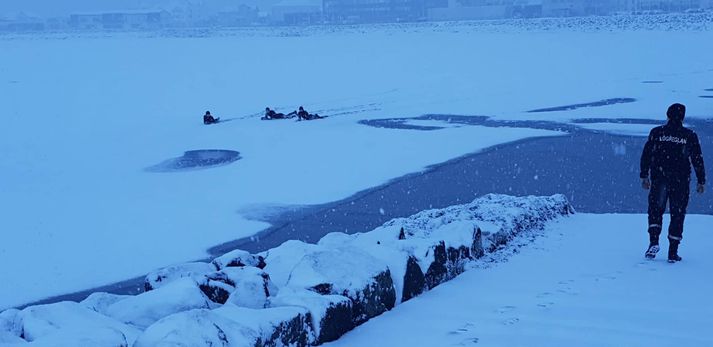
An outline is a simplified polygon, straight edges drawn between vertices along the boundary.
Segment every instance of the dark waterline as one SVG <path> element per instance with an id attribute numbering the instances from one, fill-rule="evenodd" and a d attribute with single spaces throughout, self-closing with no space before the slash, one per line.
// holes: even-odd
<path id="1" fill-rule="evenodd" d="M 633 98 L 612 98 L 593 102 L 576 104 L 561 106 L 546 108 L 531 110 L 526 112 L 533 113 L 549 112 L 564 111 L 569 111 L 587 107 L 599 107 L 612 105 L 616 104 L 627 103 L 632 103 L 638 101 Z"/>
<path id="2" fill-rule="evenodd" d="M 565 194 L 579 212 L 602 213 L 646 213 L 646 192 L 640 188 L 638 176 L 639 156 L 645 137 L 611 135 L 604 132 L 581 129 L 575 125 L 540 121 L 498 121 L 487 118 L 452 115 L 426 115 L 418 118 L 399 118 L 359 122 L 364 125 L 397 129 L 404 131 L 436 131 L 442 127 L 411 127 L 407 120 L 432 120 L 464 125 L 546 129 L 568 132 L 566 136 L 531 138 L 492 147 L 480 152 L 463 156 L 393 180 L 381 186 L 365 190 L 343 200 L 322 205 L 290 208 L 266 220 L 273 226 L 252 237 L 228 242 L 210 249 L 209 253 L 215 257 L 237 248 L 256 253 L 277 246 L 291 238 L 314 243 L 327 233 L 336 231 L 352 233 L 369 231 L 394 218 L 408 216 L 425 209 L 442 207 L 469 202 L 479 196 L 489 193 L 500 193 L 514 195 L 538 195 Z M 89 290 L 50 298 L 22 306 L 50 303 L 66 300 L 80 301 L 93 292 L 104 291 L 119 294 L 138 294 L 144 289 L 142 277 Z M 713 152 L 713 120 L 688 120 L 688 124 L 698 132 L 707 160 Z M 689 213 L 713 214 L 713 194 L 709 192 L 702 196 L 692 195 Z M 611 123 L 659 125 L 663 123 L 657 120 L 588 118 L 575 120 L 574 124 Z M 642 234 L 646 229 L 642 220 Z"/>
<path id="3" fill-rule="evenodd" d="M 146 168 L 145 171 L 151 172 L 162 173 L 179 172 L 200 169 L 206 169 L 226 165 L 241 159 L 239 152 L 231 150 L 211 149 L 206 150 L 196 150 L 186 151 L 183 156 L 166 160 L 156 165 Z"/>

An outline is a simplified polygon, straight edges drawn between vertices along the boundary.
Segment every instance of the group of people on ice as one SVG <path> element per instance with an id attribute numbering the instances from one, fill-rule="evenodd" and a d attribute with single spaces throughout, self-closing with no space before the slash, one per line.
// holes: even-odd
<path id="1" fill-rule="evenodd" d="M 321 119 L 326 117 L 321 116 L 317 114 L 311 114 L 305 110 L 301 105 L 297 111 L 293 111 L 287 114 L 279 113 L 273 110 L 268 107 L 266 107 L 264 116 L 260 119 L 267 120 L 284 119 L 298 117 L 298 121 L 307 120 Z"/>
<path id="2" fill-rule="evenodd" d="M 265 112 L 263 117 L 260 118 L 263 120 L 268 120 L 287 119 L 297 117 L 298 121 L 307 120 L 312 120 L 326 118 L 326 116 L 321 116 L 318 114 L 312 114 L 308 112 L 301 106 L 295 111 L 293 111 L 287 114 L 279 113 L 273 110 L 268 107 L 265 108 Z M 220 122 L 220 118 L 215 117 L 209 112 L 211 111 L 206 111 L 203 117 L 203 124 L 208 125 L 218 123 Z"/>

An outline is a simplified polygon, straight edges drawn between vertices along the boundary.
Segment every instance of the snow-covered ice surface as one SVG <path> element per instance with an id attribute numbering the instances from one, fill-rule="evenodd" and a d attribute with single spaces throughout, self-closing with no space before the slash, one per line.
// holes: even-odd
<path id="1" fill-rule="evenodd" d="M 614 134 L 636 136 L 648 136 L 653 126 L 649 124 L 633 124 L 611 123 L 588 123 L 586 124 L 578 124 L 578 126 L 586 129 L 602 131 Z"/>
<path id="2" fill-rule="evenodd" d="M 5 264 L 0 272 L 0 308 L 141 275 L 163 266 L 205 257 L 207 247 L 254 234 L 268 225 L 237 213 L 267 206 L 305 205 L 334 201 L 408 173 L 500 143 L 557 133 L 543 130 L 462 126 L 429 131 L 409 131 L 373 128 L 358 124 L 358 120 L 438 114 L 479 114 L 504 119 L 565 120 L 592 117 L 662 118 L 663 111 L 673 100 L 688 104 L 690 116 L 710 116 L 710 99 L 699 98 L 713 79 L 713 50 L 703 42 L 713 42 L 709 15 L 690 16 L 387 25 L 296 29 L 290 28 L 195 32 L 22 35 L 0 35 L 0 92 L 4 109 L 0 131 L 0 261 Z M 144 170 L 192 150 L 216 149 L 239 152 L 241 160 L 200 170 L 157 173 Z M 257 115 L 266 106 L 289 112 L 300 105 L 330 118 L 313 122 L 259 121 Z M 562 112 L 525 113 L 529 110 L 590 102 L 614 98 L 635 98 L 636 102 Z M 203 127 L 200 117 L 206 109 L 230 122 Z M 419 126 L 441 126 L 416 121 Z"/>
<path id="3" fill-rule="evenodd" d="M 701 347 L 713 345 L 713 334 L 709 327 L 713 311 L 709 296 L 713 288 L 713 283 L 707 275 L 713 264 L 707 250 L 713 239 L 710 228 L 713 223 L 713 216 L 692 215 L 687 218 L 686 229 L 680 251 L 684 261 L 672 265 L 665 261 L 666 240 L 662 237 L 663 250 L 655 261 L 645 261 L 642 256 L 648 241 L 645 231 L 646 215 L 615 215 L 577 214 L 551 223 L 543 234 L 526 247 L 519 247 L 516 240 L 509 247 L 515 254 L 503 263 L 494 263 L 482 269 L 474 269 L 358 327 L 338 341 L 324 346 L 372 346 L 377 336 L 380 345 L 417 347 L 421 346 L 556 347 L 562 346 Z"/>

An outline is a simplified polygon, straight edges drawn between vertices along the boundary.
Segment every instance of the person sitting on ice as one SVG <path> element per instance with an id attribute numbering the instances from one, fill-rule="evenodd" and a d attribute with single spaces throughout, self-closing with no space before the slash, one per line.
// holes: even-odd
<path id="1" fill-rule="evenodd" d="M 266 107 L 265 112 L 265 116 L 262 118 L 266 120 L 277 119 L 284 119 L 285 117 L 286 116 L 282 113 L 278 113 L 268 107 Z"/>
<path id="2" fill-rule="evenodd" d="M 203 121 L 205 125 L 213 124 L 218 123 L 218 122 L 220 118 L 215 118 L 211 115 L 210 111 L 206 111 L 205 115 L 203 117 Z"/>
<path id="3" fill-rule="evenodd" d="M 319 119 L 324 118 L 316 114 L 311 114 L 304 110 L 304 109 L 301 105 L 297 113 L 298 117 L 298 120 L 308 120 Z"/>

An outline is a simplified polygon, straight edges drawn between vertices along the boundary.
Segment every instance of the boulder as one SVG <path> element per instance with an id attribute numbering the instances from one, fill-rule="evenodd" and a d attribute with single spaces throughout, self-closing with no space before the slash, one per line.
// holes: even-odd
<path id="1" fill-rule="evenodd" d="M 251 308 L 264 308 L 268 297 L 273 293 L 276 293 L 277 289 L 272 282 L 269 275 L 264 271 L 255 267 L 227 267 L 222 270 L 206 275 L 199 285 L 204 294 L 212 301 L 219 304 L 230 302 L 236 305 Z"/>
<path id="2" fill-rule="evenodd" d="M 311 319 L 311 325 L 313 332 L 311 344 L 316 345 L 336 340 L 352 329 L 356 326 L 353 319 L 354 315 L 352 307 L 353 303 L 351 299 L 340 295 L 323 295 L 304 289 L 286 288 L 282 288 L 276 297 L 270 297 L 270 307 L 292 307 L 297 306 L 307 310 Z"/>
<path id="3" fill-rule="evenodd" d="M 387 265 L 390 272 L 394 287 L 396 304 L 410 299 L 422 293 L 426 289 L 424 273 L 414 255 L 414 251 L 408 242 L 403 242 L 399 236 L 400 232 L 392 228 L 379 228 L 371 232 L 351 235 L 339 233 L 332 233 L 327 235 L 319 241 L 319 245 L 327 247 L 355 248 L 366 253 Z"/>
<path id="4" fill-rule="evenodd" d="M 108 315 L 107 312 L 108 307 L 119 302 L 120 301 L 133 296 L 126 295 L 121 295 L 113 294 L 102 292 L 98 292 L 92 294 L 84 300 L 80 302 L 80 305 L 102 314 L 104 315 Z"/>
<path id="5" fill-rule="evenodd" d="M 219 270 L 214 264 L 201 262 L 190 262 L 192 263 L 187 263 L 175 265 L 163 268 L 150 273 L 146 276 L 144 284 L 144 290 L 147 291 L 157 289 L 177 279 L 184 278 L 192 278 L 197 281 L 207 274 Z"/>
<path id="6" fill-rule="evenodd" d="M 20 317 L 20 311 L 16 309 L 10 309 L 0 312 L 0 344 L 4 345 L 5 344 L 17 343 L 18 344 L 27 342 L 20 337 L 22 334 L 22 321 Z"/>
<path id="7" fill-rule="evenodd" d="M 201 290 L 196 282 L 190 278 L 181 278 L 164 285 L 158 289 L 143 293 L 136 296 L 132 296 L 119 301 L 107 307 L 106 310 L 107 315 L 120 321 L 143 329 L 151 325 L 157 321 L 165 317 L 175 313 L 201 308 L 211 308 L 211 303 Z"/>
<path id="8" fill-rule="evenodd" d="M 195 309 L 174 314 L 160 320 L 148 327 L 138 338 L 133 347 L 155 347 L 159 346 L 184 347 L 247 347 L 259 346 L 260 336 L 259 332 L 239 324 L 219 314 L 207 309 Z"/>
<path id="9" fill-rule="evenodd" d="M 306 255 L 317 251 L 324 248 L 314 244 L 310 244 L 296 240 L 289 240 L 277 247 L 259 254 L 265 259 L 266 265 L 264 269 L 270 276 L 272 281 L 278 288 L 282 288 L 287 284 L 294 266 Z"/>
<path id="10" fill-rule="evenodd" d="M 259 333 L 259 340 L 256 346 L 287 346 L 302 347 L 307 346 L 316 340 L 312 326 L 312 319 L 310 313 L 307 309 L 302 307 L 290 306 L 261 309 L 254 309 L 236 306 L 228 303 L 219 308 L 214 310 L 214 312 L 239 324 Z"/>
<path id="11" fill-rule="evenodd" d="M 393 308 L 396 300 L 396 295 L 390 270 L 384 262 L 355 247 L 345 247 L 336 249 L 320 250 L 304 255 L 293 268 L 287 283 L 287 287 L 304 288 L 325 295 L 340 295 L 348 297 L 352 300 L 354 324 L 358 325 Z"/>
<path id="12" fill-rule="evenodd" d="M 228 267 L 256 267 L 260 269 L 264 269 L 266 265 L 264 256 L 258 255 L 253 255 L 245 251 L 239 250 L 235 250 L 216 258 L 211 262 L 219 271 Z"/>
<path id="13" fill-rule="evenodd" d="M 53 346 L 130 346 L 134 341 L 141 331 L 130 326 L 73 302 L 62 302 L 54 304 L 33 306 L 26 308 L 19 313 L 19 318 L 22 323 L 22 338 L 34 344 Z"/>

